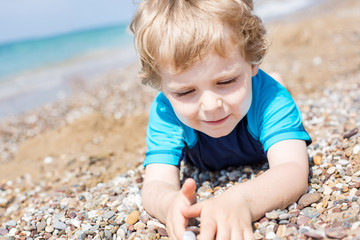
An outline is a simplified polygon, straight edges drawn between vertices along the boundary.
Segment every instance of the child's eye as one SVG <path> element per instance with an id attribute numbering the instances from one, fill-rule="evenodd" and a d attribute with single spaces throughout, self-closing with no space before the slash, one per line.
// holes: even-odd
<path id="1" fill-rule="evenodd" d="M 216 84 L 220 85 L 226 85 L 236 82 L 236 78 L 228 80 L 225 81 L 221 81 Z"/>
<path id="2" fill-rule="evenodd" d="M 180 97 L 185 96 L 195 91 L 196 90 L 191 89 L 193 90 L 182 91 L 184 92 L 178 92 L 174 94 L 178 97 Z"/>

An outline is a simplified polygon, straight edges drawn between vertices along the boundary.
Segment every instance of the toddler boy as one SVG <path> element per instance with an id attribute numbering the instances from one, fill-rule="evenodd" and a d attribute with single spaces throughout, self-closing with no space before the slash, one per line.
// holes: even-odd
<path id="1" fill-rule="evenodd" d="M 160 91 L 153 103 L 150 114 L 147 132 L 147 142 L 148 148 L 144 164 L 146 172 L 142 194 L 143 205 L 147 212 L 166 224 L 168 233 L 172 239 L 181 239 L 190 218 L 201 217 L 200 239 L 254 239 L 251 222 L 263 216 L 265 212 L 288 206 L 306 192 L 309 166 L 306 145 L 312 141 L 302 126 L 301 114 L 287 90 L 259 68 L 267 49 L 264 27 L 260 19 L 253 14 L 253 0 L 144 0 L 140 4 L 131 26 L 135 36 L 135 43 L 141 59 L 142 68 L 140 75 L 144 84 L 148 84 Z M 201 168 L 215 171 L 229 167 L 268 161 L 270 168 L 265 173 L 250 181 L 236 185 L 215 198 L 196 203 L 196 184 L 193 179 L 188 179 L 180 186 L 179 167 L 182 160 Z"/>

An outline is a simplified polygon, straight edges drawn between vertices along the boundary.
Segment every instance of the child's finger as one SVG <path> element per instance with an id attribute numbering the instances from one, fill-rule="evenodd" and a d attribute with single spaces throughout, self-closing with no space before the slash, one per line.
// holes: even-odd
<path id="1" fill-rule="evenodd" d="M 191 204 L 195 203 L 196 201 L 196 183 L 193 178 L 189 178 L 187 179 L 186 179 L 181 189 L 181 192 L 186 198 L 189 202 Z"/>
<path id="2" fill-rule="evenodd" d="M 201 211 L 203 206 L 203 202 L 199 202 L 201 203 L 194 204 L 188 207 L 184 207 L 180 209 L 181 212 L 185 218 L 195 218 L 200 216 L 201 215 Z"/>
<path id="3" fill-rule="evenodd" d="M 216 235 L 217 227 L 216 229 L 216 224 L 215 222 L 210 220 L 202 219 L 200 230 L 199 240 L 204 240 L 215 239 Z"/>
<path id="4" fill-rule="evenodd" d="M 244 234 L 244 239 L 255 240 L 255 237 L 253 232 L 252 227 L 247 227 L 244 229 L 244 233 L 243 236 Z"/>

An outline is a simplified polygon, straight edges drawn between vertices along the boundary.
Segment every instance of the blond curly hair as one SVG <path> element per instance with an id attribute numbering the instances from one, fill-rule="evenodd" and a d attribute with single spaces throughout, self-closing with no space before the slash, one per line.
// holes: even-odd
<path id="1" fill-rule="evenodd" d="M 185 71 L 195 64 L 203 59 L 208 53 L 215 53 L 225 58 L 227 52 L 233 47 L 237 47 L 246 61 L 253 65 L 261 63 L 267 51 L 268 45 L 266 39 L 266 31 L 260 18 L 253 14 L 253 0 L 143 0 L 139 5 L 130 27 L 135 37 L 135 45 L 140 56 L 141 63 L 142 67 L 140 72 L 140 76 L 143 84 L 147 84 L 157 89 L 161 89 L 161 78 L 159 72 L 159 67 L 171 67 L 175 72 L 180 73 Z"/>

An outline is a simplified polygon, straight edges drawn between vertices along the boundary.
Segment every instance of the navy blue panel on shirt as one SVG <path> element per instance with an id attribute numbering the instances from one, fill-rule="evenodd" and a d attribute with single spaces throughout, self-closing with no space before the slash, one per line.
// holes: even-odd
<path id="1" fill-rule="evenodd" d="M 194 165 L 202 169 L 213 171 L 224 169 L 231 166 L 249 165 L 266 161 L 267 159 L 260 142 L 256 141 L 247 130 L 247 119 L 245 116 L 230 134 L 224 137 L 216 138 L 211 137 L 201 132 L 197 131 L 198 137 L 197 143 L 190 149 L 186 147 L 183 152 L 184 156 L 184 161 Z"/>

